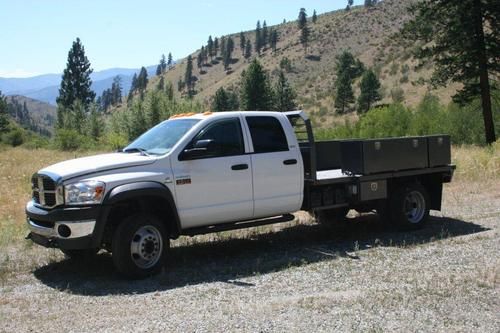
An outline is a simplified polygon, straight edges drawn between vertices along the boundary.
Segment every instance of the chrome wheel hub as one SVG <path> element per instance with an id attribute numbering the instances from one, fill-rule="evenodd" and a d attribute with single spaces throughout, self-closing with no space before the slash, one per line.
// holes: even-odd
<path id="1" fill-rule="evenodd" d="M 417 223 L 421 222 L 422 218 L 424 217 L 426 208 L 425 205 L 425 200 L 422 194 L 418 191 L 412 191 L 406 196 L 404 206 L 405 204 L 404 210 L 408 220 L 411 223 Z"/>
<path id="2" fill-rule="evenodd" d="M 161 234 L 158 229 L 151 225 L 147 225 L 138 229 L 134 235 L 131 242 L 131 256 L 134 263 L 139 267 L 143 269 L 147 269 L 153 267 L 160 259 L 163 249 L 163 243 Z"/>

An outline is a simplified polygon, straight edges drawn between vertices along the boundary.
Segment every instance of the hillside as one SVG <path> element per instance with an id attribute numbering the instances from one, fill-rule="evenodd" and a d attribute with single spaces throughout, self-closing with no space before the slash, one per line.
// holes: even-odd
<path id="1" fill-rule="evenodd" d="M 311 31 L 311 42 L 306 56 L 299 40 L 300 33 L 295 21 L 270 27 L 278 30 L 279 38 L 276 55 L 268 47 L 258 58 L 274 79 L 281 60 L 285 57 L 291 60 L 292 68 L 287 75 L 298 94 L 299 105 L 323 125 L 331 125 L 334 118 L 335 57 L 344 50 L 349 50 L 368 67 L 373 67 L 381 80 L 384 99 L 380 103 L 391 103 L 391 90 L 398 88 L 403 89 L 406 105 L 416 105 L 428 89 L 424 81 L 430 77 L 430 65 L 417 71 L 407 49 L 401 45 L 395 35 L 409 18 L 407 8 L 414 0 L 386 0 L 369 9 L 361 6 L 353 7 L 350 11 L 340 10 L 319 15 L 315 25 L 309 20 Z M 237 85 L 243 72 L 249 63 L 241 55 L 239 32 L 231 35 L 235 43 L 231 68 L 226 73 L 220 60 L 217 64 L 204 66 L 201 71 L 196 66 L 196 58 L 199 51 L 192 53 L 194 68 L 193 74 L 196 78 L 196 94 L 195 99 L 202 102 L 208 107 L 210 99 L 218 88 Z M 187 59 L 183 59 L 163 76 L 176 87 L 179 79 L 184 77 Z M 458 86 L 452 86 L 432 92 L 446 104 Z M 152 77 L 148 89 L 154 89 L 158 83 L 159 77 Z M 253 42 L 255 38 L 255 31 L 249 31 L 244 34 Z M 307 8 L 310 16 L 313 8 Z M 357 91 L 358 87 L 356 82 L 354 86 Z M 257 57 L 253 51 L 252 58 Z"/>
<path id="2" fill-rule="evenodd" d="M 45 135 L 51 135 L 54 130 L 54 126 L 56 119 L 56 107 L 50 104 L 24 96 L 14 95 L 12 96 L 7 96 L 6 100 L 8 104 L 8 111 L 9 113 L 15 121 L 24 127 L 38 133 Z"/>

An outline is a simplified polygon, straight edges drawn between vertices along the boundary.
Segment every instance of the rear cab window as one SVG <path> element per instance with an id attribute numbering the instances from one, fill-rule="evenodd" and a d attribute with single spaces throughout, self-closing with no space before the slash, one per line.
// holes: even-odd
<path id="1" fill-rule="evenodd" d="M 251 137 L 253 143 L 254 153 L 264 153 L 285 151 L 289 150 L 285 133 L 280 122 L 277 118 L 270 116 L 246 116 L 245 118 L 249 128 Z"/>

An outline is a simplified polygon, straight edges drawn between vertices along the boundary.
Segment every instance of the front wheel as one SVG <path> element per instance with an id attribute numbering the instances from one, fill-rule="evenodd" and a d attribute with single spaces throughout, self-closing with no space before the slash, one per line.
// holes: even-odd
<path id="1" fill-rule="evenodd" d="M 426 223 L 429 217 L 430 205 L 429 196 L 427 190 L 421 185 L 417 183 L 403 185 L 395 191 L 391 197 L 389 205 L 391 220 L 403 230 L 414 230 L 422 228 Z"/>
<path id="2" fill-rule="evenodd" d="M 167 253 L 169 246 L 169 241 L 163 224 L 156 216 L 145 214 L 137 214 L 123 220 L 114 232 L 112 243 L 112 257 L 115 266 L 120 273 L 132 278 L 143 278 L 154 274 L 160 271 L 166 259 Z"/>

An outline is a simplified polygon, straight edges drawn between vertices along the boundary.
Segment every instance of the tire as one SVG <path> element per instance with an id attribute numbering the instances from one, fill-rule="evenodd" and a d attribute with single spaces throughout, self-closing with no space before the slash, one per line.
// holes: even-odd
<path id="1" fill-rule="evenodd" d="M 98 253 L 99 249 L 80 249 L 76 250 L 74 249 L 70 250 L 66 249 L 60 249 L 63 254 L 68 258 L 72 260 L 89 260 L 91 259 Z"/>
<path id="2" fill-rule="evenodd" d="M 430 202 L 427 190 L 421 184 L 416 183 L 415 183 L 401 185 L 391 196 L 389 203 L 389 211 L 386 215 L 390 215 L 391 222 L 401 230 L 415 230 L 423 228 L 428 221 L 430 208 Z"/>
<path id="3" fill-rule="evenodd" d="M 314 212 L 315 217 L 316 221 L 320 224 L 332 224 L 336 222 L 338 223 L 345 222 L 347 213 L 349 212 L 349 208 L 347 207 L 343 207 L 339 208 L 323 210 L 318 210 Z"/>
<path id="4" fill-rule="evenodd" d="M 147 277 L 159 272 L 166 261 L 169 244 L 169 240 L 164 225 L 156 216 L 142 213 L 134 215 L 124 219 L 115 230 L 112 241 L 112 256 L 115 267 L 122 274 L 130 278 L 138 279 Z"/>

